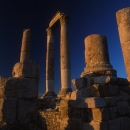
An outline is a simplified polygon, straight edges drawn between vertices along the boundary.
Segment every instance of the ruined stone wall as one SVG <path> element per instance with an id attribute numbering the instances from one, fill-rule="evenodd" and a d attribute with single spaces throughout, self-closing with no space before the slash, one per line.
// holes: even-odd
<path id="1" fill-rule="evenodd" d="M 79 90 L 73 91 L 73 92 L 68 94 L 65 98 L 60 101 L 59 111 L 55 112 L 50 110 L 51 111 L 40 111 L 40 117 L 44 121 L 40 123 L 44 126 L 44 129 L 49 130 L 120 130 L 124 129 L 128 130 L 130 127 L 130 94 L 129 96 L 130 89 L 127 85 L 123 87 L 126 89 L 120 89 L 124 86 L 117 87 L 119 87 L 118 91 L 114 88 L 114 84 L 113 87 L 113 91 L 110 92 L 116 93 L 114 95 L 110 96 L 107 95 L 109 91 L 105 87 L 111 85 L 101 84 L 96 86 L 104 86 L 99 89 L 94 89 L 97 91 L 93 91 L 93 86 L 96 84 L 93 84 L 90 88 L 90 92 L 91 94 L 95 94 L 95 96 L 87 97 L 77 94 Z M 83 84 L 78 84 L 77 88 L 81 88 L 82 85 L 87 83 L 83 82 L 82 81 Z M 97 95 L 99 94 L 99 91 L 101 95 Z M 76 96 L 74 96 L 74 92 L 75 93 Z M 122 81 L 124 80 L 126 79 L 122 79 Z M 73 95 L 73 99 L 72 101 L 72 97 Z M 79 78 L 78 81 L 79 83 Z M 85 90 L 85 85 L 84 88 Z"/>

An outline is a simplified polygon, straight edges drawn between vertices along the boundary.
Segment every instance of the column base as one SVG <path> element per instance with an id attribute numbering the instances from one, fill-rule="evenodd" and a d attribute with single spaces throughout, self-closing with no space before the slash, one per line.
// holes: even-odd
<path id="1" fill-rule="evenodd" d="M 56 98 L 57 96 L 58 95 L 54 92 L 47 92 L 41 96 L 41 99 L 48 98 Z"/>
<path id="2" fill-rule="evenodd" d="M 92 71 L 94 70 L 90 71 L 87 71 L 87 67 L 86 69 L 85 67 L 84 72 L 81 73 L 80 77 L 86 77 L 91 76 L 89 77 L 94 76 L 99 76 L 106 75 L 113 76 L 117 76 L 117 71 L 113 69 L 107 69 L 109 68 L 105 69 L 96 70 Z"/>
<path id="3" fill-rule="evenodd" d="M 60 90 L 58 95 L 56 96 L 59 98 L 65 97 L 68 92 L 72 92 L 72 89 L 70 88 L 65 88 Z"/>

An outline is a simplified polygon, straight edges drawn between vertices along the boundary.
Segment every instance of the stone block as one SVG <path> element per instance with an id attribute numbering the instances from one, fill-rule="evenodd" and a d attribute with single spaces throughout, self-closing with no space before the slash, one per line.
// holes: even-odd
<path id="1" fill-rule="evenodd" d="M 86 97 L 90 97 L 91 95 L 91 89 L 92 88 L 88 87 L 80 90 L 78 90 L 71 92 L 70 98 L 68 99 L 72 100 L 76 100 L 78 98 Z"/>
<path id="2" fill-rule="evenodd" d="M 109 119 L 111 120 L 117 118 L 117 112 L 116 114 L 117 110 L 116 112 L 116 107 L 110 107 L 109 109 L 108 107 L 109 113 Z"/>
<path id="3" fill-rule="evenodd" d="M 120 86 L 125 86 L 129 85 L 129 83 L 127 79 L 123 78 L 117 78 L 117 85 Z"/>
<path id="4" fill-rule="evenodd" d="M 124 117 L 120 118 L 120 124 L 121 122 L 120 129 L 121 130 L 129 130 L 130 128 L 130 118 L 128 117 Z"/>
<path id="5" fill-rule="evenodd" d="M 83 88 L 85 89 L 78 90 L 78 94 L 82 96 L 80 97 L 91 97 L 91 87 L 86 87 L 88 88 Z"/>
<path id="6" fill-rule="evenodd" d="M 17 114 L 17 118 L 16 116 L 17 122 L 18 124 L 22 124 L 36 121 L 37 119 L 37 103 L 33 101 L 29 100 L 19 99 L 17 99 L 17 112 L 16 110 Z"/>
<path id="7" fill-rule="evenodd" d="M 94 97 L 109 97 L 110 95 L 110 93 L 108 85 L 98 84 L 93 84 L 91 87 L 91 95 Z"/>
<path id="8" fill-rule="evenodd" d="M 61 119 L 68 118 L 69 118 L 69 108 L 67 107 L 63 107 L 65 108 L 60 108 L 60 117 Z"/>
<path id="9" fill-rule="evenodd" d="M 89 98 L 81 98 L 76 100 L 75 103 L 75 108 L 99 108 L 106 107 L 107 104 L 106 103 L 104 99 L 99 97 L 91 97 Z"/>
<path id="10" fill-rule="evenodd" d="M 38 97 L 38 79 L 28 78 L 8 78 L 2 87 L 0 84 L 1 88 L 0 86 L 0 98 L 29 98 L 27 99 L 36 98 Z"/>
<path id="11" fill-rule="evenodd" d="M 19 62 L 14 65 L 12 72 L 12 76 L 14 77 L 18 77 L 31 78 L 39 78 L 39 64 L 33 61 L 29 60 L 24 60 L 23 63 L 21 63 Z"/>
<path id="12" fill-rule="evenodd" d="M 67 118 L 65 118 L 61 120 L 60 125 L 60 130 L 66 130 L 67 128 L 69 119 Z"/>
<path id="13" fill-rule="evenodd" d="M 72 83 L 74 87 L 74 88 L 79 90 L 84 88 L 87 87 L 87 78 L 77 78 L 79 79 L 74 79 L 73 78 Z"/>
<path id="14" fill-rule="evenodd" d="M 110 120 L 108 122 L 109 130 L 129 130 L 130 126 L 130 118 L 128 117 L 121 117 L 116 119 Z"/>
<path id="15" fill-rule="evenodd" d="M 119 95 L 120 96 L 128 96 L 130 94 L 124 91 L 120 90 Z"/>
<path id="16" fill-rule="evenodd" d="M 17 99 L 15 98 L 9 98 L 7 99 L 0 99 L 0 121 L 3 122 L 4 122 L 8 124 L 14 124 L 16 121 L 16 105 L 17 101 L 16 103 Z"/>
<path id="17" fill-rule="evenodd" d="M 128 86 L 120 86 L 120 91 L 123 91 L 129 94 L 130 94 L 130 85 L 126 85 Z"/>
<path id="18" fill-rule="evenodd" d="M 71 93 L 66 95 L 66 99 L 71 100 L 76 100 L 77 98 L 77 96 L 81 96 L 82 95 L 77 95 L 78 91 L 77 90 L 72 92 Z"/>
<path id="19" fill-rule="evenodd" d="M 109 130 L 108 127 L 108 126 L 107 122 L 103 122 L 93 121 L 93 120 L 89 123 L 83 123 L 83 125 L 82 130 Z M 111 129 L 110 128 L 110 130 L 111 130 Z"/>
<path id="20" fill-rule="evenodd" d="M 82 128 L 82 119 L 80 119 L 72 118 L 72 119 L 68 121 L 68 124 L 67 129 L 70 130 L 81 130 Z"/>
<path id="21" fill-rule="evenodd" d="M 120 130 L 120 121 L 117 117 L 117 119 L 109 120 L 108 122 L 109 130 Z"/>
<path id="22" fill-rule="evenodd" d="M 121 116 L 127 114 L 129 114 L 130 112 L 130 107 L 127 101 L 118 101 L 117 104 L 117 108 L 116 106 L 118 114 Z"/>
<path id="23" fill-rule="evenodd" d="M 65 107 L 69 107 L 69 100 L 61 100 L 60 103 L 60 107 L 64 108 Z"/>
<path id="24" fill-rule="evenodd" d="M 116 106 L 117 102 L 116 101 L 116 97 L 105 97 L 104 99 L 108 107 L 111 107 Z"/>
<path id="25" fill-rule="evenodd" d="M 113 96 L 117 96 L 119 93 L 119 87 L 116 85 L 108 85 L 109 87 L 110 95 Z"/>
<path id="26" fill-rule="evenodd" d="M 94 121 L 108 121 L 109 119 L 109 112 L 108 108 L 93 108 L 92 111 L 92 116 Z"/>
<path id="27" fill-rule="evenodd" d="M 113 76 L 107 76 L 103 75 L 105 76 L 95 77 L 93 79 L 93 83 L 96 84 L 116 84 L 117 80 L 117 77 Z"/>

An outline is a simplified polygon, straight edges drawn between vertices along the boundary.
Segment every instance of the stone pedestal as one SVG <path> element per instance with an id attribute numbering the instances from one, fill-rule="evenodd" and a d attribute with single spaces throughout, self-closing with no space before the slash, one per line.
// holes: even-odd
<path id="1" fill-rule="evenodd" d="M 83 77 L 89 75 L 112 75 L 116 76 L 116 71 L 115 71 L 110 63 L 109 58 L 109 56 L 107 44 L 107 40 L 105 36 L 100 35 L 96 34 L 93 34 L 85 38 L 85 56 L 86 68 L 85 66 L 84 71 L 81 75 L 81 77 Z"/>
<path id="2" fill-rule="evenodd" d="M 128 75 L 128 79 L 130 82 L 130 6 L 129 8 L 125 8 L 121 10 L 119 10 L 116 14 L 117 23 L 118 27 L 119 34 L 121 46 L 124 59 L 125 66 L 126 70 L 126 72 Z"/>
<path id="3" fill-rule="evenodd" d="M 71 88 L 71 74 L 70 70 L 71 72 L 70 61 L 70 57 L 69 44 L 69 40 L 68 29 L 67 25 L 68 19 L 67 15 L 63 14 L 62 14 L 60 19 L 61 31 L 60 47 L 60 65 L 61 69 L 60 67 L 61 71 L 61 89 L 59 93 L 60 94 L 66 93 L 70 91 L 72 91 Z"/>

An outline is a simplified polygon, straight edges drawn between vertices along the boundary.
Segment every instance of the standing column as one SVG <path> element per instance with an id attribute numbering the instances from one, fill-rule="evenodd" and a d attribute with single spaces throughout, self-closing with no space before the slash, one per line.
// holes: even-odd
<path id="1" fill-rule="evenodd" d="M 23 60 L 29 60 L 30 58 L 30 29 L 25 29 L 23 32 L 22 44 L 21 48 L 20 61 L 22 64 L 23 62 Z"/>
<path id="2" fill-rule="evenodd" d="M 46 57 L 46 91 L 45 96 L 55 96 L 56 94 L 54 92 L 54 43 L 53 30 L 50 28 L 48 28 L 46 29 L 47 33 L 47 42 Z"/>
<path id="3" fill-rule="evenodd" d="M 117 23 L 118 27 L 119 34 L 121 46 L 124 59 L 125 66 L 126 70 L 126 72 L 128 75 L 128 79 L 130 82 L 130 6 L 129 8 L 125 8 L 121 10 L 119 10 L 116 14 Z"/>
<path id="4" fill-rule="evenodd" d="M 105 36 L 97 34 L 92 34 L 85 38 L 85 58 L 86 66 L 83 73 L 82 72 L 81 77 L 84 77 L 90 75 L 94 75 L 92 76 L 99 75 L 111 75 L 116 76 L 116 71 L 115 71 L 110 63 L 109 58 L 109 56 L 107 44 L 107 40 Z"/>
<path id="5" fill-rule="evenodd" d="M 60 94 L 66 94 L 68 92 L 72 91 L 71 86 L 71 74 L 70 59 L 69 43 L 68 27 L 67 26 L 68 19 L 67 15 L 63 14 L 62 13 L 60 20 L 61 29 L 60 44 L 60 61 L 61 77 L 61 89 Z"/>

